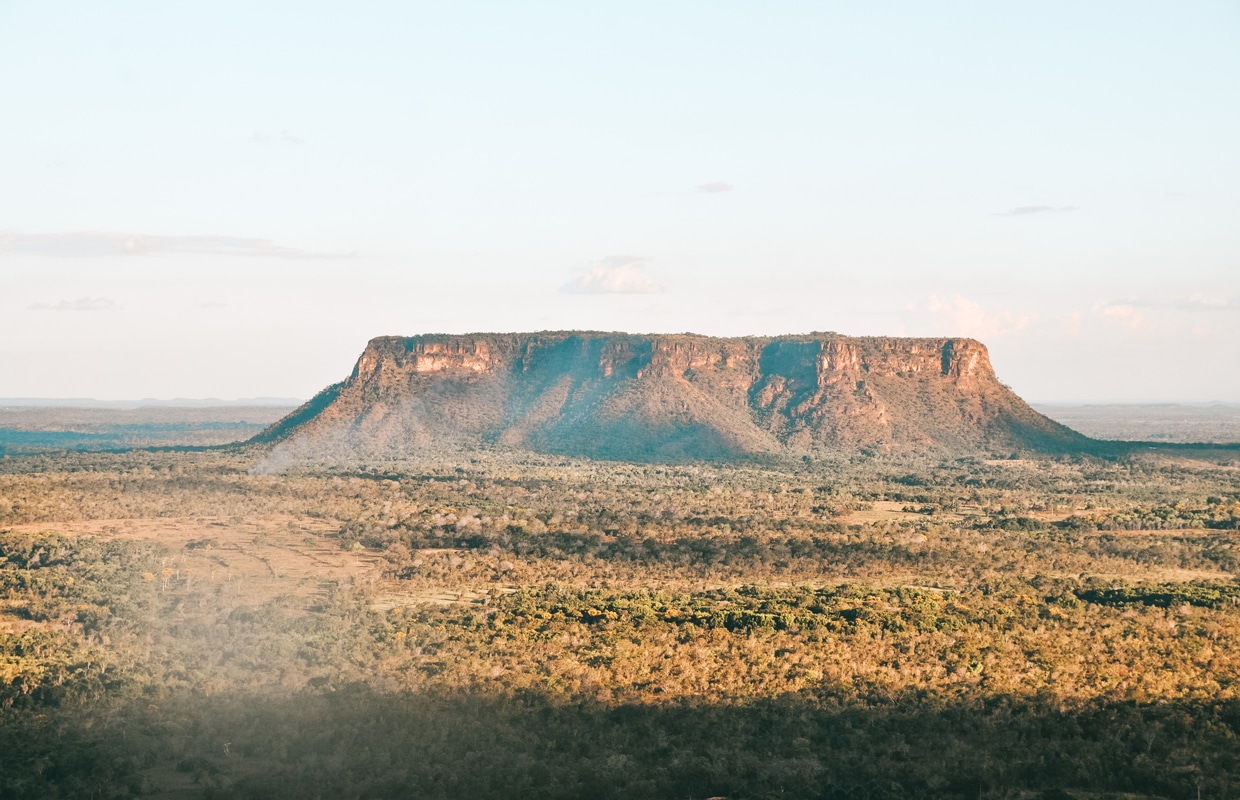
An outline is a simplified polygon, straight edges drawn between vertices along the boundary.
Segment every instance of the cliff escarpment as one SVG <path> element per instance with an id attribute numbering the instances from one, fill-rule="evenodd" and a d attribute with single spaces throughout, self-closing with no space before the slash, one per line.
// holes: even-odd
<path id="1" fill-rule="evenodd" d="M 1079 448 L 1089 440 L 1033 410 L 995 377 L 985 346 L 971 339 L 848 337 L 829 333 L 775 337 L 717 338 L 687 334 L 656 335 L 586 332 L 379 337 L 367 344 L 352 373 L 258 437 L 286 457 L 406 457 L 446 447 L 498 446 L 598 458 L 650 461 L 730 458 L 769 454 L 807 454 L 824 450 L 937 450 L 949 452 L 1061 451 Z"/>

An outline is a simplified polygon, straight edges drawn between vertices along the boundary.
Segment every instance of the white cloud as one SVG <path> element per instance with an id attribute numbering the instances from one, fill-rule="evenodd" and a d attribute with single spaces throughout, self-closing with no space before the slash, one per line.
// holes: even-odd
<path id="1" fill-rule="evenodd" d="M 1125 304 L 1100 305 L 1098 309 L 1102 317 L 1109 322 L 1133 329 L 1141 327 L 1144 322 L 1144 317 L 1133 305 Z"/>
<path id="2" fill-rule="evenodd" d="M 695 187 L 698 192 L 703 193 L 721 193 L 733 191 L 735 188 L 732 184 L 721 181 L 716 181 L 699 185 Z"/>
<path id="3" fill-rule="evenodd" d="M 1155 298 L 1149 297 L 1128 297 L 1125 303 L 1112 305 L 1129 305 L 1138 310 L 1204 312 L 1240 310 L 1240 297 L 1235 297 L 1216 291 L 1195 291 L 1187 295 L 1177 295 L 1164 294 Z M 1107 303 L 1099 303 L 1094 310 L 1100 310 Z"/>
<path id="4" fill-rule="evenodd" d="M 1220 293 L 1209 293 L 1198 291 L 1192 293 L 1182 300 L 1173 304 L 1177 308 L 1194 311 L 1226 311 L 1240 309 L 1240 300 Z"/>
<path id="5" fill-rule="evenodd" d="M 1038 317 L 1034 313 L 1017 313 L 1007 308 L 989 311 L 976 302 L 957 294 L 949 300 L 943 300 L 932 294 L 928 304 L 928 309 L 939 318 L 942 324 L 949 327 L 952 335 L 962 335 L 983 340 L 991 339 L 1023 330 Z"/>
<path id="6" fill-rule="evenodd" d="M 282 130 L 279 135 L 271 135 L 261 132 L 256 132 L 250 137 L 250 142 L 257 145 L 278 144 L 297 146 L 305 144 L 305 139 L 290 133 L 286 130 Z"/>
<path id="7" fill-rule="evenodd" d="M 1083 322 L 1083 316 L 1080 311 L 1074 311 L 1069 316 L 1065 324 L 1064 329 L 1068 335 L 1074 337 L 1079 336 L 1082 330 Z"/>
<path id="8" fill-rule="evenodd" d="M 613 256 L 604 259 L 595 265 L 588 267 L 562 287 L 562 292 L 578 294 L 645 294 L 661 292 L 666 289 L 643 270 L 641 265 L 649 260 L 643 257 L 629 256 Z"/>
<path id="9" fill-rule="evenodd" d="M 100 311 L 114 309 L 116 305 L 113 300 L 103 297 L 83 297 L 73 300 L 64 300 L 54 303 L 36 303 L 28 306 L 28 310 L 53 311 Z"/>
<path id="10" fill-rule="evenodd" d="M 1013 208 L 1007 211 L 998 213 L 997 216 L 1021 216 L 1050 213 L 1062 213 L 1080 210 L 1075 206 L 1059 206 L 1059 207 L 1044 205 L 1028 205 Z"/>
<path id="11" fill-rule="evenodd" d="M 0 234 L 0 257 L 7 255 L 33 255 L 63 257 L 89 257 L 134 256 L 161 254 L 182 254 L 307 259 L 328 259 L 349 257 L 341 254 L 316 253 L 275 244 L 271 240 L 245 237 L 207 235 L 197 236 L 175 236 L 149 235 L 109 232 L 64 232 L 44 234 Z"/>

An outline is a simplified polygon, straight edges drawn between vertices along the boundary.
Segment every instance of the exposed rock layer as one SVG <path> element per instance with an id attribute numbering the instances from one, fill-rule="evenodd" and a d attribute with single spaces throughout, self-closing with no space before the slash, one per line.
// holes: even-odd
<path id="1" fill-rule="evenodd" d="M 771 453 L 804 454 L 826 449 L 906 450 L 924 448 L 955 452 L 1077 449 L 1089 440 L 1033 410 L 995 377 L 985 346 L 971 339 L 853 338 L 828 333 L 768 338 L 715 338 L 693 335 L 639 335 L 587 332 L 379 337 L 369 343 L 348 379 L 330 387 L 261 436 L 289 456 L 399 457 L 451 446 L 497 445 L 592 457 L 639 460 L 715 459 Z"/>

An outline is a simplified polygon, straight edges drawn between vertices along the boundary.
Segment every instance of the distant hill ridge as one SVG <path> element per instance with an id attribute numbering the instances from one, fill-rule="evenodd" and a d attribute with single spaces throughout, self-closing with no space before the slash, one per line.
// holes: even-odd
<path id="1" fill-rule="evenodd" d="M 1079 448 L 1090 440 L 1035 411 L 995 377 L 985 345 L 968 338 L 850 337 L 829 333 L 767 337 L 718 338 L 689 334 L 661 335 L 570 331 L 536 333 L 388 336 L 371 339 L 347 380 L 329 387 L 255 439 L 274 444 L 285 457 L 402 457 L 445 447 L 491 445 L 597 458 L 635 460 L 725 459 L 765 454 L 806 454 L 823 450 L 911 450 L 921 448 L 955 452 L 1065 451 Z"/>
<path id="2" fill-rule="evenodd" d="M 137 400 L 100 400 L 92 398 L 41 398 L 19 397 L 15 398 L 0 398 L 0 408 L 63 408 L 129 410 L 163 408 L 264 408 L 295 407 L 302 403 L 301 399 L 280 397 L 258 397 L 227 400 L 216 398 L 178 398 L 168 399 L 148 398 Z"/>

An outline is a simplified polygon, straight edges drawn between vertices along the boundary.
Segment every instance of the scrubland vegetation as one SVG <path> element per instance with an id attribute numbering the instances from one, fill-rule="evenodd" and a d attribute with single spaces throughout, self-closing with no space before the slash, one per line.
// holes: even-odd
<path id="1" fill-rule="evenodd" d="M 1034 408 L 1053 419 L 1093 438 L 1115 440 L 1145 440 L 1159 442 L 1199 442 L 1232 443 L 1240 442 L 1240 405 L 1225 403 L 1200 404 L 1132 404 L 1092 405 L 1036 404 Z"/>
<path id="2" fill-rule="evenodd" d="M 292 408 L 277 406 L 169 407 L 115 408 L 15 406 L 5 406 L 0 400 L 0 457 L 60 451 L 101 451 L 160 446 L 209 446 L 227 444 L 251 438 L 287 414 Z"/>
<path id="3" fill-rule="evenodd" d="M 492 452 L 379 465 L 305 467 L 279 475 L 255 474 L 260 452 L 239 450 L 31 456 L 0 461 L 0 797 L 1058 797 L 1235 797 L 1240 789 L 1240 467 L 1233 452 L 993 460 L 846 456 L 748 466 L 624 464 Z"/>

